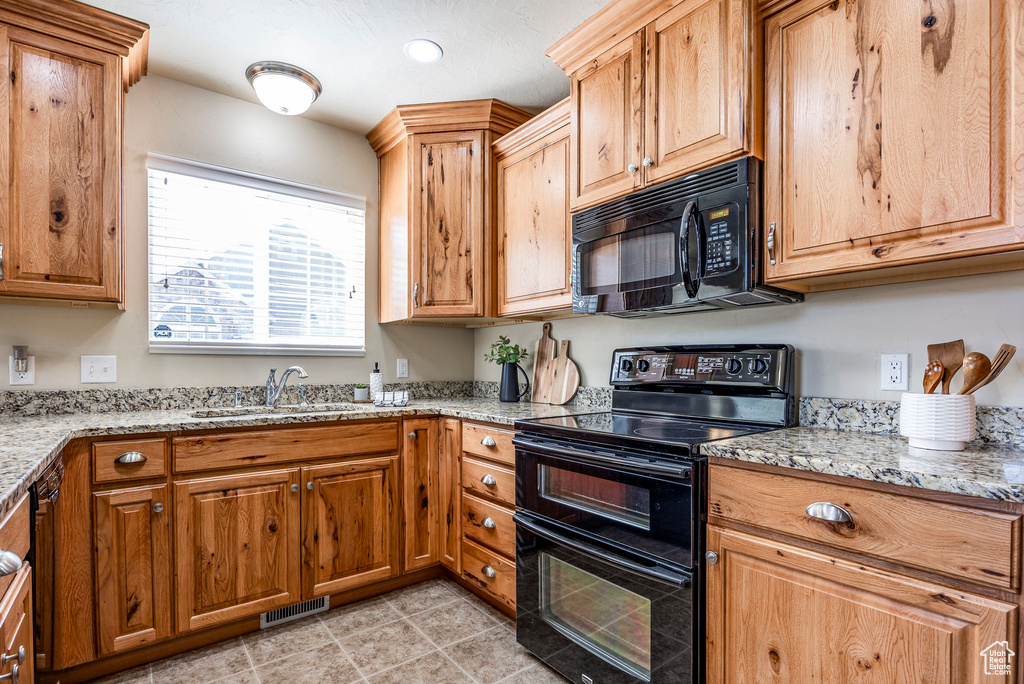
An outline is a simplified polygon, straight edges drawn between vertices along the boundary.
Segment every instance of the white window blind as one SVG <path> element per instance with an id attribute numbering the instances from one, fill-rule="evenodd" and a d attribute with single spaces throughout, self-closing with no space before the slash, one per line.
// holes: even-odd
<path id="1" fill-rule="evenodd" d="M 152 352 L 256 354 L 361 355 L 365 350 L 365 199 L 326 190 L 150 154 L 148 166 L 149 226 L 149 344 Z"/>

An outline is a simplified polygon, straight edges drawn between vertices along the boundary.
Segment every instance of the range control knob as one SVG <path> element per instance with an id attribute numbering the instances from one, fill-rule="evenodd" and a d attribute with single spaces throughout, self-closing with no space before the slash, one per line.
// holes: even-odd
<path id="1" fill-rule="evenodd" d="M 750 365 L 750 369 L 752 374 L 759 375 L 766 373 L 769 367 L 768 362 L 762 359 L 753 359 Z"/>
<path id="2" fill-rule="evenodd" d="M 742 363 L 739 359 L 735 358 L 731 358 L 726 361 L 725 367 L 728 374 L 735 375 L 741 372 L 742 368 Z"/>
<path id="3" fill-rule="evenodd" d="M 628 358 L 623 358 L 620 364 L 620 369 L 621 367 L 622 372 L 627 373 L 631 371 L 633 367 L 633 362 Z"/>
<path id="4" fill-rule="evenodd" d="M 650 362 L 645 359 L 639 359 L 636 364 L 637 369 L 642 373 L 646 373 L 650 368 Z"/>

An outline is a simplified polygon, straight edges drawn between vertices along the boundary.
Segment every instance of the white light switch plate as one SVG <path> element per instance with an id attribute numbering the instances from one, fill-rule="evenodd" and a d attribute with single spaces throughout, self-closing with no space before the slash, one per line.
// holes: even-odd
<path id="1" fill-rule="evenodd" d="M 89 356 L 83 355 L 81 358 L 81 383 L 112 383 L 116 382 L 116 356 Z"/>
<path id="2" fill-rule="evenodd" d="M 9 366 L 10 370 L 9 379 L 9 384 L 13 386 L 18 385 L 35 385 L 35 367 L 34 356 L 28 356 L 27 372 L 19 373 L 15 371 L 15 365 L 13 356 L 9 356 Z"/>
<path id="3" fill-rule="evenodd" d="M 396 378 L 407 378 L 409 374 L 409 363 L 407 359 L 397 359 L 397 369 Z"/>

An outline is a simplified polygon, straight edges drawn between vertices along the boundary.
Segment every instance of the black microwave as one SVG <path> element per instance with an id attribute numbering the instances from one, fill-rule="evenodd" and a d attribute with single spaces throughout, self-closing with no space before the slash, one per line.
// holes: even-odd
<path id="1" fill-rule="evenodd" d="M 729 309 L 737 307 L 801 302 L 804 295 L 764 284 L 762 263 L 761 196 L 762 162 L 751 156 L 676 179 L 573 215 L 572 287 L 574 313 L 601 313 L 625 317 Z"/>

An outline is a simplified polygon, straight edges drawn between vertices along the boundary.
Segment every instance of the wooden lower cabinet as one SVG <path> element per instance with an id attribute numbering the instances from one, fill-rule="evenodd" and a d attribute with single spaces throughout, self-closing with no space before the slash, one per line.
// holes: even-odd
<path id="1" fill-rule="evenodd" d="M 154 486 L 93 493 L 97 630 L 98 655 L 104 656 L 139 647 L 173 636 L 171 553 L 171 516 L 167 484 Z"/>
<path id="2" fill-rule="evenodd" d="M 6 662 L 0 665 L 0 681 L 10 681 L 16 684 L 33 684 L 35 673 L 35 658 L 33 652 L 33 618 L 32 569 L 26 562 L 14 577 L 14 581 L 0 604 L 0 638 Z M 24 657 L 20 654 L 23 647 Z"/>
<path id="3" fill-rule="evenodd" d="M 302 468 L 303 492 L 302 593 L 304 600 L 340 592 L 399 575 L 400 541 L 399 509 L 398 504 L 399 456 L 392 456 Z"/>
<path id="4" fill-rule="evenodd" d="M 717 562 L 707 564 L 707 684 L 744 684 L 752 682 L 941 682 L 951 684 L 1014 681 L 1012 676 L 986 676 L 982 649 L 1001 642 L 1017 645 L 1018 607 L 923 580 L 914 579 L 753 535 L 709 524 L 707 550 L 718 554 Z"/>
<path id="5" fill-rule="evenodd" d="M 296 603 L 301 599 L 300 582 L 300 503 L 299 468 L 292 468 L 179 482 L 175 482 L 175 557 L 177 601 L 177 627 L 179 631 L 198 629 Z"/>
<path id="6" fill-rule="evenodd" d="M 406 572 L 436 564 L 439 560 L 438 514 L 438 422 L 436 418 L 407 420 L 403 422 L 404 437 L 402 458 L 403 463 L 404 541 L 404 568 Z"/>
<path id="7" fill-rule="evenodd" d="M 438 488 L 440 561 L 443 566 L 455 573 L 461 572 L 461 452 L 462 448 L 461 429 L 461 420 L 453 418 L 444 418 L 439 420 L 439 469 L 439 484 Z"/>

